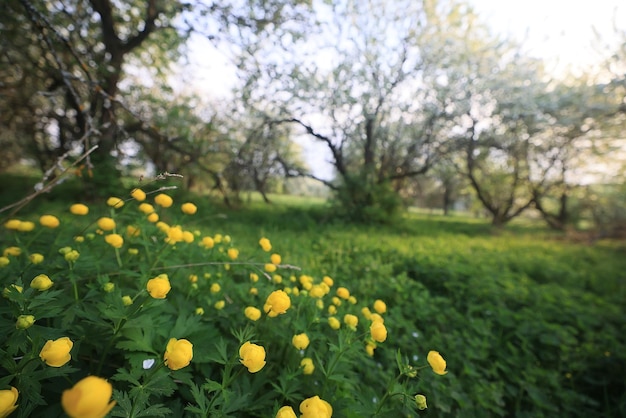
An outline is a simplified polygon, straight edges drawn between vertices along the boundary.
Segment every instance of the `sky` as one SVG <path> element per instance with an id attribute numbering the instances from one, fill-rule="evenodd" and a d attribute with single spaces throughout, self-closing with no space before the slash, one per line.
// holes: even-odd
<path id="1" fill-rule="evenodd" d="M 558 72 L 569 66 L 581 68 L 598 61 L 598 46 L 602 44 L 595 41 L 594 29 L 601 34 L 604 42 L 615 46 L 616 41 L 614 27 L 623 32 L 626 31 L 626 1 L 622 0 L 468 0 L 482 20 L 497 33 L 505 35 L 510 33 L 515 39 L 524 40 L 528 51 L 533 55 L 546 59 L 549 69 Z"/>

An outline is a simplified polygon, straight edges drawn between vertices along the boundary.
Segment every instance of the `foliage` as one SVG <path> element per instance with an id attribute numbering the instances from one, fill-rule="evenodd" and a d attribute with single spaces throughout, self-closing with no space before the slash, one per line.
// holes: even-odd
<path id="1" fill-rule="evenodd" d="M 386 304 L 376 299 L 371 290 L 340 276 L 310 275 L 291 264 L 290 246 L 282 246 L 279 233 L 272 236 L 272 241 L 248 232 L 240 239 L 228 233 L 228 223 L 221 223 L 209 232 L 195 227 L 208 219 L 211 209 L 203 202 L 174 201 L 151 183 L 143 186 L 144 191 L 133 189 L 131 198 L 110 197 L 105 204 L 64 206 L 62 211 L 39 213 L 3 221 L 0 285 L 4 290 L 0 315 L 0 327 L 5 338 L 0 348 L 0 385 L 19 390 L 19 405 L 14 416 L 57 416 L 75 409 L 59 401 L 73 384 L 107 386 L 106 382 L 80 380 L 88 375 L 105 378 L 112 385 L 114 405 L 110 416 L 130 417 L 151 416 L 272 417 L 282 405 L 297 408 L 306 399 L 317 396 L 331 404 L 336 417 L 395 416 L 417 413 L 416 387 L 419 366 L 428 367 L 426 362 L 410 361 L 383 343 L 381 330 L 394 329 L 394 318 L 386 315 Z M 240 349 L 248 341 L 263 347 L 263 356 Z M 298 336 L 298 349 L 293 346 L 293 336 L 307 334 L 306 348 Z M 110 395 L 105 395 L 98 408 L 106 410 Z M 247 307 L 255 307 L 261 318 L 248 313 Z M 370 324 L 376 324 L 377 331 L 370 334 Z M 334 317 L 340 329 L 330 327 Z"/>

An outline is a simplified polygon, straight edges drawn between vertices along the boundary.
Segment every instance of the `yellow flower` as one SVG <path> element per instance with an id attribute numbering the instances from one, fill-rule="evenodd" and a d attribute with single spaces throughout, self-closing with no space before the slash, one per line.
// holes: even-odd
<path id="1" fill-rule="evenodd" d="M 74 239 L 74 241 L 80 243 L 84 242 L 85 238 L 82 236 L 75 236 Z"/>
<path id="2" fill-rule="evenodd" d="M 302 350 L 306 349 L 309 345 L 310 341 L 306 333 L 302 333 L 300 334 L 294 335 L 292 339 L 292 343 L 297 349 Z"/>
<path id="3" fill-rule="evenodd" d="M 188 276 L 188 280 L 192 283 L 197 283 L 198 279 L 198 276 L 194 274 L 191 274 Z"/>
<path id="4" fill-rule="evenodd" d="M 301 360 L 300 365 L 300 366 L 303 370 L 303 374 L 308 375 L 312 374 L 314 372 L 315 368 L 315 367 L 311 358 L 306 357 Z"/>
<path id="5" fill-rule="evenodd" d="M 138 188 L 136 188 L 132 190 L 130 194 L 134 199 L 140 202 L 144 201 L 146 198 L 146 193 L 142 190 Z"/>
<path id="6" fill-rule="evenodd" d="M 366 352 L 370 357 L 374 355 L 374 350 L 376 349 L 376 345 L 372 343 L 367 343 L 365 347 Z"/>
<path id="7" fill-rule="evenodd" d="M 337 313 L 337 309 L 335 305 L 330 305 L 328 308 L 328 314 L 331 315 L 335 315 Z"/>
<path id="8" fill-rule="evenodd" d="M 174 371 L 185 367 L 190 364 L 193 357 L 193 345 L 188 340 L 184 339 L 177 340 L 176 338 L 171 338 L 168 343 L 166 349 L 164 356 L 164 360 L 167 367 Z"/>
<path id="9" fill-rule="evenodd" d="M 225 244 L 229 244 L 231 242 L 231 238 L 230 235 L 226 235 L 223 237 L 223 241 Z"/>
<path id="10" fill-rule="evenodd" d="M 40 274 L 35 277 L 30 283 L 30 287 L 40 291 L 44 291 L 49 289 L 53 284 L 52 280 L 48 276 L 44 274 Z"/>
<path id="11" fill-rule="evenodd" d="M 221 288 L 221 286 L 217 283 L 213 283 L 210 288 L 211 293 L 216 293 L 220 292 Z"/>
<path id="12" fill-rule="evenodd" d="M 4 256 L 0 256 L 0 267 L 4 267 L 11 263 L 10 262 L 9 258 L 8 258 Z"/>
<path id="13" fill-rule="evenodd" d="M 107 200 L 107 205 L 117 209 L 122 207 L 124 206 L 124 202 L 121 198 L 117 197 L 109 197 Z"/>
<path id="14" fill-rule="evenodd" d="M 164 240 L 168 243 L 173 245 L 175 243 L 183 241 L 184 236 L 182 228 L 178 226 L 173 226 L 168 229 L 167 234 L 167 238 Z"/>
<path id="15" fill-rule="evenodd" d="M 61 403 L 64 410 L 70 418 L 104 418 L 111 410 L 115 406 L 116 401 L 108 402 L 111 398 L 113 389 L 111 384 L 106 380 L 102 378 L 94 376 L 87 376 L 78 382 L 70 389 L 64 391 L 61 398 Z"/>
<path id="16" fill-rule="evenodd" d="M 239 254 L 239 250 L 235 248 L 229 248 L 227 252 L 228 256 L 231 260 L 235 260 L 237 259 Z"/>
<path id="17" fill-rule="evenodd" d="M 381 343 L 385 341 L 387 337 L 387 330 L 385 326 L 382 322 L 378 321 L 375 321 L 371 324 L 370 329 L 370 333 L 373 340 Z"/>
<path id="18" fill-rule="evenodd" d="M 147 203 L 143 202 L 145 203 L 141 203 L 138 207 L 139 211 L 140 211 L 146 215 L 148 215 L 154 212 L 155 212 L 155 210 L 153 206 L 151 204 Z"/>
<path id="19" fill-rule="evenodd" d="M 22 232 L 27 232 L 31 231 L 35 228 L 35 224 L 33 222 L 29 221 L 22 221 L 18 227 L 18 230 Z"/>
<path id="20" fill-rule="evenodd" d="M 103 289 L 106 293 L 110 293 L 114 291 L 115 287 L 115 284 L 111 282 L 108 282 L 103 285 Z"/>
<path id="21" fill-rule="evenodd" d="M 276 265 L 275 264 L 271 264 L 267 263 L 269 264 L 265 264 L 264 269 L 266 272 L 271 273 L 275 272 L 277 269 Z"/>
<path id="22" fill-rule="evenodd" d="M 100 229 L 104 231 L 110 231 L 114 229 L 115 229 L 116 225 L 115 221 L 112 218 L 108 217 L 100 217 L 102 218 L 98 219 L 97 224 Z"/>
<path id="23" fill-rule="evenodd" d="M 70 206 L 70 212 L 75 215 L 83 216 L 88 214 L 89 210 L 88 206 L 78 203 Z"/>
<path id="24" fill-rule="evenodd" d="M 39 220 L 41 225 L 50 228 L 56 228 L 60 225 L 60 221 L 59 220 L 56 216 L 50 215 L 42 215 Z"/>
<path id="25" fill-rule="evenodd" d="M 249 319 L 253 321 L 257 321 L 261 316 L 261 312 L 258 308 L 250 306 L 247 306 L 244 311 L 244 315 Z"/>
<path id="26" fill-rule="evenodd" d="M 120 248 L 123 246 L 124 240 L 122 236 L 118 234 L 109 234 L 104 237 L 105 241 L 110 245 L 115 248 Z"/>
<path id="27" fill-rule="evenodd" d="M 358 317 L 354 315 L 350 314 L 346 314 L 344 317 L 344 322 L 350 329 L 355 330 L 358 324 Z"/>
<path id="28" fill-rule="evenodd" d="M 183 231 L 183 241 L 187 243 L 189 243 L 193 242 L 195 238 L 193 233 L 189 231 Z"/>
<path id="29" fill-rule="evenodd" d="M 200 245 L 208 249 L 209 249 L 213 248 L 215 243 L 214 242 L 213 238 L 208 236 L 206 236 L 202 238 Z"/>
<path id="30" fill-rule="evenodd" d="M 168 293 L 171 289 L 171 286 L 167 274 L 162 274 L 149 280 L 146 287 L 148 292 L 150 296 L 156 299 L 164 299 Z"/>
<path id="31" fill-rule="evenodd" d="M 170 227 L 169 225 L 164 222 L 160 221 L 156 223 L 157 228 L 163 232 L 166 233 L 169 231 Z"/>
<path id="32" fill-rule="evenodd" d="M 140 235 L 141 231 L 137 226 L 133 225 L 127 225 L 126 230 L 126 235 L 130 237 L 136 237 Z"/>
<path id="33" fill-rule="evenodd" d="M 426 397 L 425 396 L 421 394 L 417 394 L 416 396 L 415 394 L 415 399 L 418 409 L 421 410 L 427 409 Z"/>
<path id="34" fill-rule="evenodd" d="M 219 300 L 221 301 L 217 301 L 214 305 L 215 309 L 219 310 L 223 309 L 225 305 L 225 301 L 223 300 Z"/>
<path id="35" fill-rule="evenodd" d="M 156 196 L 155 196 L 154 200 L 156 204 L 164 208 L 168 208 L 173 205 L 173 200 L 169 195 L 161 193 Z"/>
<path id="36" fill-rule="evenodd" d="M 277 265 L 281 263 L 282 259 L 280 255 L 275 253 L 271 255 L 270 258 L 272 264 L 276 264 Z"/>
<path id="37" fill-rule="evenodd" d="M 270 241 L 270 240 L 264 237 L 259 240 L 259 244 L 265 252 L 269 252 L 272 248 Z"/>
<path id="38" fill-rule="evenodd" d="M 17 402 L 19 394 L 18 390 L 14 387 L 11 386 L 11 389 L 5 390 L 0 390 L 0 417 L 4 418 L 8 416 L 18 407 Z"/>
<path id="39" fill-rule="evenodd" d="M 151 223 L 155 223 L 159 220 L 159 216 L 156 212 L 152 212 L 154 213 L 150 213 L 147 217 L 147 220 Z"/>
<path id="40" fill-rule="evenodd" d="M 125 306 L 129 306 L 133 304 L 133 301 L 131 297 L 127 295 L 126 295 L 122 297 L 122 301 Z"/>
<path id="41" fill-rule="evenodd" d="M 379 314 L 382 314 L 386 312 L 387 311 L 387 307 L 384 301 L 383 301 L 379 299 L 375 301 L 373 307 L 375 311 Z"/>
<path id="42" fill-rule="evenodd" d="M 337 330 L 341 327 L 341 324 L 339 320 L 335 317 L 329 317 L 328 320 L 329 325 L 332 329 Z"/>
<path id="43" fill-rule="evenodd" d="M 35 264 L 39 264 L 44 261 L 44 257 L 42 254 L 36 253 L 32 253 L 29 257 L 31 263 Z"/>
<path id="44" fill-rule="evenodd" d="M 73 249 L 68 252 L 64 254 L 64 259 L 69 262 L 74 262 L 80 257 L 80 253 L 76 250 L 73 250 Z"/>
<path id="45" fill-rule="evenodd" d="M 300 404 L 300 412 L 302 413 L 301 418 L 331 418 L 333 410 L 330 404 L 320 398 L 316 394 L 316 396 L 306 399 Z"/>
<path id="46" fill-rule="evenodd" d="M 203 313 L 205 313 L 203 308 L 202 307 L 198 307 L 197 309 L 196 307 L 195 313 L 196 315 L 200 315 L 201 316 L 205 314 Z"/>
<path id="47" fill-rule="evenodd" d="M 8 247 L 3 251 L 3 255 L 6 257 L 7 256 L 12 256 L 16 257 L 22 254 L 20 253 L 22 252 L 20 248 L 15 246 L 10 246 L 12 247 Z"/>
<path id="48" fill-rule="evenodd" d="M 314 298 L 322 298 L 325 294 L 324 289 L 318 285 L 313 285 L 309 291 L 309 296 L 313 297 Z"/>
<path id="49" fill-rule="evenodd" d="M 349 299 L 350 295 L 350 293 L 348 289 L 344 287 L 339 287 L 338 289 L 337 287 L 337 292 L 336 292 L 339 297 L 346 300 Z"/>
<path id="50" fill-rule="evenodd" d="M 324 276 L 322 280 L 327 286 L 332 287 L 334 283 L 333 279 L 332 278 L 328 276 Z"/>
<path id="51" fill-rule="evenodd" d="M 239 350 L 240 362 L 247 368 L 250 373 L 255 373 L 262 369 L 266 363 L 265 359 L 266 355 L 264 347 L 247 342 L 241 346 Z"/>
<path id="52" fill-rule="evenodd" d="M 267 313 L 269 317 L 275 317 L 280 314 L 284 314 L 291 305 L 291 301 L 289 296 L 282 290 L 276 290 L 271 293 L 266 300 L 263 310 Z"/>
<path id="53" fill-rule="evenodd" d="M 195 214 L 197 211 L 197 207 L 195 204 L 191 203 L 187 202 L 189 203 L 184 203 L 181 207 L 182 212 L 186 214 L 191 215 Z"/>
<path id="54" fill-rule="evenodd" d="M 215 234 L 213 238 L 215 243 L 219 244 L 220 243 L 222 242 L 223 238 L 222 234 L 218 234 L 220 233 L 216 234 Z"/>
<path id="55" fill-rule="evenodd" d="M 255 273 L 250 273 L 250 275 L 249 276 L 251 281 L 255 283 L 259 280 L 259 276 Z"/>
<path id="56" fill-rule="evenodd" d="M 250 294 L 254 295 L 258 295 L 258 289 L 254 287 L 251 287 L 249 291 Z"/>
<path id="57" fill-rule="evenodd" d="M 33 325 L 35 321 L 35 317 L 32 315 L 19 315 L 17 319 L 16 324 L 16 328 L 19 329 L 25 329 L 29 328 Z"/>
<path id="58" fill-rule="evenodd" d="M 73 346 L 73 342 L 67 337 L 63 337 L 56 340 L 48 340 L 43 347 L 39 355 L 42 361 L 44 361 L 48 366 L 55 367 L 60 367 L 71 361 L 71 356 L 70 352 Z"/>
<path id="59" fill-rule="evenodd" d="M 282 406 L 278 411 L 275 417 L 276 418 L 297 418 L 293 409 L 291 406 Z"/>
<path id="60" fill-rule="evenodd" d="M 348 298 L 348 302 L 353 305 L 355 305 L 357 303 L 357 299 L 352 295 Z"/>
<path id="61" fill-rule="evenodd" d="M 12 230 L 18 230 L 21 223 L 21 221 L 17 219 L 10 219 L 4 224 L 5 228 Z"/>
<path id="62" fill-rule="evenodd" d="M 447 374 L 446 367 L 446 362 L 440 354 L 439 352 L 435 351 L 429 351 L 427 356 L 427 360 L 432 369 L 436 374 L 443 375 Z"/>

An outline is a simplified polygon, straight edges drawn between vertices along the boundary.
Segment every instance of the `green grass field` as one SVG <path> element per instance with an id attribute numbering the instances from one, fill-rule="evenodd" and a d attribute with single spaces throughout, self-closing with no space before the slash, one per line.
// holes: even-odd
<path id="1" fill-rule="evenodd" d="M 255 196 L 244 208 L 229 209 L 205 197 L 192 196 L 199 209 L 194 226 L 210 234 L 229 234 L 243 254 L 258 246 L 258 237 L 267 236 L 283 257 L 283 262 L 300 267 L 304 273 L 314 275 L 326 274 L 347 285 L 358 298 L 382 298 L 388 305 L 389 345 L 395 349 L 375 354 L 381 367 L 393 365 L 396 348 L 415 363 L 425 361 L 416 354 L 438 349 L 447 361 L 449 373 L 444 378 L 427 375 L 415 383 L 415 391 L 428 390 L 428 417 L 626 417 L 626 314 L 626 245 L 622 242 L 573 243 L 533 222 L 522 220 L 495 232 L 487 222 L 459 215 L 448 217 L 417 211 L 408 212 L 400 221 L 390 225 L 354 225 L 336 220 L 323 200 L 272 195 L 273 205 L 262 204 Z M 30 213 L 59 212 L 74 201 L 44 196 L 19 214 L 26 219 Z M 2 202 L 12 198 L 3 192 Z"/>

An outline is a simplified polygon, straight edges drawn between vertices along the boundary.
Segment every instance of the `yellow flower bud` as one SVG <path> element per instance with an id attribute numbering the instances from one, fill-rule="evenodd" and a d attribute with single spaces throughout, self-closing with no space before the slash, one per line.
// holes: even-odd
<path id="1" fill-rule="evenodd" d="M 281 263 L 282 259 L 280 255 L 275 253 L 270 256 L 271 263 L 277 265 Z"/>
<path id="2" fill-rule="evenodd" d="M 78 382 L 70 389 L 64 391 L 61 397 L 61 403 L 64 410 L 69 417 L 74 418 L 82 418 L 86 417 L 93 418 L 104 418 L 111 410 L 115 405 L 117 401 L 110 401 L 112 394 L 112 386 L 109 382 L 102 378 L 94 376 L 87 376 Z"/>
<path id="3" fill-rule="evenodd" d="M 24 329 L 22 330 L 29 328 L 33 325 L 35 321 L 35 317 L 32 315 L 19 315 L 17 319 L 16 324 L 16 328 L 19 329 Z"/>
<path id="4" fill-rule="evenodd" d="M 276 290 L 271 293 L 266 300 L 264 307 L 264 311 L 268 314 L 269 317 L 275 317 L 280 314 L 284 314 L 291 305 L 291 301 L 289 296 L 282 290 Z"/>
<path id="5" fill-rule="evenodd" d="M 44 257 L 42 254 L 36 253 L 32 253 L 29 257 L 31 263 L 35 264 L 39 264 L 44 261 Z"/>
<path id="6" fill-rule="evenodd" d="M 427 356 L 427 360 L 432 369 L 434 373 L 441 375 L 447 374 L 446 367 L 446 362 L 440 354 L 436 351 L 429 351 Z"/>
<path id="7" fill-rule="evenodd" d="M 328 320 L 329 325 L 332 329 L 337 330 L 341 327 L 341 324 L 339 320 L 335 317 L 329 317 Z"/>
<path id="8" fill-rule="evenodd" d="M 108 217 L 102 217 L 98 219 L 97 224 L 100 229 L 104 231 L 110 231 L 114 229 L 115 229 L 116 225 L 115 221 L 112 218 Z"/>
<path id="9" fill-rule="evenodd" d="M 239 250 L 235 248 L 229 248 L 227 253 L 229 258 L 232 260 L 236 260 L 237 259 L 239 254 Z"/>
<path id="10" fill-rule="evenodd" d="M 8 417 L 18 407 L 17 402 L 19 394 L 18 390 L 14 387 L 11 386 L 10 389 L 0 390 L 0 417 Z"/>
<path id="11" fill-rule="evenodd" d="M 249 276 L 251 281 L 255 283 L 259 280 L 259 276 L 255 273 L 250 273 L 250 275 Z"/>
<path id="12" fill-rule="evenodd" d="M 130 194 L 134 199 L 140 202 L 144 201 L 146 198 L 146 193 L 142 190 L 138 188 L 136 188 L 132 190 Z"/>
<path id="13" fill-rule="evenodd" d="M 354 331 L 356 328 L 358 324 L 358 317 L 354 315 L 350 314 L 346 314 L 344 317 L 344 322 L 348 327 L 349 328 Z"/>
<path id="14" fill-rule="evenodd" d="M 294 347 L 300 350 L 302 350 L 306 349 L 309 345 L 310 341 L 306 333 L 302 333 L 300 334 L 294 335 L 292 339 L 292 343 Z"/>
<path id="15" fill-rule="evenodd" d="M 304 400 L 300 405 L 301 418 L 331 418 L 333 410 L 330 404 L 317 396 L 315 396 Z"/>
<path id="16" fill-rule="evenodd" d="M 261 316 L 261 312 L 258 308 L 250 306 L 247 306 L 244 311 L 244 315 L 249 319 L 253 321 L 257 321 Z"/>
<path id="17" fill-rule="evenodd" d="M 107 200 L 107 205 L 112 207 L 116 209 L 118 209 L 124 206 L 124 202 L 121 198 L 117 197 L 109 197 Z"/>
<path id="18" fill-rule="evenodd" d="M 225 306 L 225 301 L 223 300 L 219 300 L 221 301 L 217 301 L 214 305 L 214 308 L 218 310 L 220 310 L 224 308 Z"/>
<path id="19" fill-rule="evenodd" d="M 378 321 L 375 321 L 371 324 L 370 329 L 370 333 L 373 340 L 377 342 L 381 343 L 385 341 L 387 337 L 387 330 L 385 326 L 382 322 Z"/>
<path id="20" fill-rule="evenodd" d="M 118 234 L 109 234 L 104 237 L 105 241 L 110 245 L 115 248 L 120 248 L 123 246 L 124 240 L 122 236 Z"/>
<path id="21" fill-rule="evenodd" d="M 63 337 L 56 340 L 48 340 L 43 347 L 39 355 L 42 361 L 44 361 L 48 366 L 55 367 L 61 367 L 71 360 L 70 352 L 73 347 L 73 342 L 67 337 Z"/>
<path id="22" fill-rule="evenodd" d="M 263 250 L 263 251 L 268 252 L 272 249 L 272 247 L 269 239 L 268 239 L 264 237 L 259 240 L 259 244 Z"/>
<path id="23" fill-rule="evenodd" d="M 345 300 L 349 299 L 350 295 L 350 293 L 348 289 L 344 287 L 339 287 L 336 292 L 339 297 Z"/>
<path id="24" fill-rule="evenodd" d="M 82 216 L 87 215 L 89 211 L 89 207 L 83 204 L 78 203 L 70 206 L 70 212 L 75 215 Z"/>
<path id="25" fill-rule="evenodd" d="M 312 374 L 314 372 L 315 368 L 315 367 L 311 358 L 306 357 L 301 360 L 300 365 L 300 366 L 303 370 L 303 374 L 308 375 Z"/>
<path id="26" fill-rule="evenodd" d="M 138 207 L 139 211 L 147 215 L 149 215 L 155 212 L 155 210 L 153 206 L 151 204 L 147 203 L 143 202 L 145 203 L 141 203 Z"/>
<path id="27" fill-rule="evenodd" d="M 40 291 L 44 291 L 49 289 L 53 284 L 52 280 L 48 276 L 44 274 L 40 274 L 33 279 L 30 284 L 30 287 Z"/>
<path id="28" fill-rule="evenodd" d="M 113 292 L 115 288 L 115 284 L 110 282 L 108 282 L 103 285 L 103 290 L 108 293 L 109 293 Z"/>
<path id="29" fill-rule="evenodd" d="M 164 208 L 168 208 L 172 206 L 173 202 L 173 199 L 168 195 L 162 193 L 155 196 L 154 200 L 156 204 Z"/>
<path id="30" fill-rule="evenodd" d="M 386 312 L 387 310 L 387 308 L 386 303 L 379 299 L 375 301 L 373 307 L 375 311 L 379 314 L 382 314 Z"/>
<path id="31" fill-rule="evenodd" d="M 151 213 L 147 216 L 147 220 L 151 223 L 155 223 L 158 222 L 159 218 L 159 215 L 155 212 Z"/>
<path id="32" fill-rule="evenodd" d="M 154 278 L 149 280 L 146 287 L 148 292 L 150 296 L 156 299 L 164 299 L 167 295 L 171 289 L 171 286 L 168 278 L 166 274 L 162 274 Z"/>
<path id="33" fill-rule="evenodd" d="M 60 224 L 60 222 L 58 218 L 52 215 L 42 215 L 39 220 L 41 225 L 45 227 L 52 228 L 52 229 L 57 228 Z"/>
<path id="34" fill-rule="evenodd" d="M 275 417 L 276 418 L 297 418 L 296 414 L 291 406 L 282 406 L 278 411 Z"/>
<path id="35" fill-rule="evenodd" d="M 18 227 L 18 230 L 22 232 L 27 232 L 31 231 L 35 228 L 35 224 L 33 222 L 29 221 L 22 221 Z"/>
<path id="36" fill-rule="evenodd" d="M 208 249 L 210 249 L 214 247 L 214 241 L 212 237 L 210 237 L 206 236 L 202 238 L 201 245 Z"/>
<path id="37" fill-rule="evenodd" d="M 18 230 L 21 223 L 21 221 L 17 219 L 10 219 L 4 224 L 5 228 L 12 230 Z"/>
<path id="38" fill-rule="evenodd" d="M 275 272 L 277 268 L 275 264 L 271 264 L 267 263 L 269 264 L 265 264 L 264 269 L 266 272 L 271 273 Z"/>
<path id="39" fill-rule="evenodd" d="M 182 212 L 186 214 L 191 215 L 195 214 L 197 211 L 197 207 L 195 204 L 191 203 L 187 202 L 189 203 L 184 203 L 181 207 Z"/>
<path id="40" fill-rule="evenodd" d="M 133 301 L 131 297 L 127 295 L 126 295 L 122 297 L 122 301 L 125 306 L 129 306 L 133 304 Z"/>
<path id="41" fill-rule="evenodd" d="M 178 340 L 172 337 L 168 342 L 164 356 L 165 365 L 172 370 L 178 370 L 189 365 L 193 357 L 193 347 L 192 343 L 185 339 Z"/>
<path id="42" fill-rule="evenodd" d="M 64 259 L 69 262 L 71 263 L 76 261 L 80 256 L 80 254 L 77 250 L 73 250 L 73 249 L 64 254 Z"/>
<path id="43" fill-rule="evenodd" d="M 196 307 L 195 314 L 201 316 L 205 314 L 203 313 L 205 313 L 203 308 L 202 307 L 198 307 L 197 309 Z"/>
<path id="44" fill-rule="evenodd" d="M 11 263 L 10 262 L 9 258 L 4 256 L 0 256 L 0 268 L 3 267 L 4 267 Z"/>
<path id="45" fill-rule="evenodd" d="M 415 394 L 415 399 L 418 409 L 421 410 L 427 409 L 426 397 L 425 396 L 421 394 L 417 394 L 416 396 Z"/>
<path id="46" fill-rule="evenodd" d="M 248 370 L 251 373 L 255 373 L 259 371 L 263 368 L 266 363 L 265 359 L 266 355 L 264 347 L 249 342 L 245 342 L 239 349 L 240 361 Z"/>
<path id="47" fill-rule="evenodd" d="M 20 248 L 15 246 L 10 246 L 12 247 L 7 247 L 3 252 L 3 256 L 7 257 L 8 256 L 12 256 L 16 257 L 22 254 L 20 253 L 22 252 Z"/>

